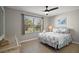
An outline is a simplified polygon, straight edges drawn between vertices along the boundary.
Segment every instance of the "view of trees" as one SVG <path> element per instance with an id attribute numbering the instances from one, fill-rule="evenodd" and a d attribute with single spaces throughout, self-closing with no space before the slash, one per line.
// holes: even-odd
<path id="1" fill-rule="evenodd" d="M 24 19 L 24 21 L 25 33 L 29 33 L 36 32 L 40 32 L 41 30 L 41 22 L 40 21 L 42 20 L 37 21 L 38 19 L 33 20 L 35 19 L 31 18 L 28 18 L 28 17 Z"/>

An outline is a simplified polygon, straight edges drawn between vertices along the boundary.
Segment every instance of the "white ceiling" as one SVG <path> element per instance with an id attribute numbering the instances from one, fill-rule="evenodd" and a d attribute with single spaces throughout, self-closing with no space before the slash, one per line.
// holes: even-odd
<path id="1" fill-rule="evenodd" d="M 8 6 L 6 7 L 18 10 L 25 11 L 37 14 L 41 15 L 46 16 L 44 12 L 41 11 L 45 10 L 45 6 Z M 49 12 L 48 16 L 52 16 L 64 13 L 72 11 L 79 9 L 79 6 L 59 6 L 59 9 L 52 11 Z M 55 7 L 57 6 L 49 6 L 48 9 L 50 9 Z"/>

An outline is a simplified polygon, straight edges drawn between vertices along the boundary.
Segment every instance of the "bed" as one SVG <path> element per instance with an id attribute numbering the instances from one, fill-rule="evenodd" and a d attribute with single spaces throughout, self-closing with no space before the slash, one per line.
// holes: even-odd
<path id="1" fill-rule="evenodd" d="M 54 31 L 52 32 L 45 32 L 39 33 L 39 38 L 40 42 L 45 43 L 43 44 L 48 44 L 50 46 L 54 47 L 55 49 L 59 49 L 67 45 L 70 45 L 68 44 L 72 42 L 72 38 L 70 33 L 69 30 L 70 29 L 64 28 L 56 28 L 52 30 Z"/>

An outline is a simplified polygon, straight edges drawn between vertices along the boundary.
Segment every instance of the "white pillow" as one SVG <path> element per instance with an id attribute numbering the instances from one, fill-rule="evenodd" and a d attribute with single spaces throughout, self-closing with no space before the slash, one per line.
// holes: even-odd
<path id="1" fill-rule="evenodd" d="M 53 32 L 58 33 L 59 31 L 60 33 L 59 28 L 53 28 Z"/>
<path id="2" fill-rule="evenodd" d="M 43 32 L 46 32 L 44 29 Z"/>

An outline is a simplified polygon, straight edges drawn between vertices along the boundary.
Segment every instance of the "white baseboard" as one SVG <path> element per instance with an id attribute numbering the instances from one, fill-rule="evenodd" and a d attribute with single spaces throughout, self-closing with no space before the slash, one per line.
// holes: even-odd
<path id="1" fill-rule="evenodd" d="M 36 38 L 31 38 L 33 39 L 24 40 L 20 42 L 20 44 L 26 42 L 38 39 Z"/>
<path id="2" fill-rule="evenodd" d="M 72 41 L 72 43 L 79 44 L 79 42 L 75 41 Z"/>

